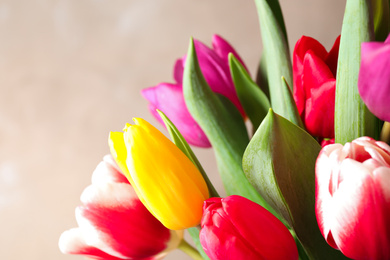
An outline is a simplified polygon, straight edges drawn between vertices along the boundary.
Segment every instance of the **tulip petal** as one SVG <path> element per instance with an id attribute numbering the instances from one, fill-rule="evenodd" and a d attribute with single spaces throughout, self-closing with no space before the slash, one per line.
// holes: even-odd
<path id="1" fill-rule="evenodd" d="M 224 39 L 220 36 L 215 34 L 212 38 L 212 43 L 213 49 L 225 64 L 229 67 L 229 61 L 228 57 L 229 53 L 232 53 L 236 59 L 238 59 L 245 69 L 245 70 L 249 72 L 249 71 L 242 59 L 233 47 Z"/>
<path id="2" fill-rule="evenodd" d="M 202 207 L 203 201 L 209 197 L 207 186 L 199 171 L 186 155 L 159 131 L 143 119 L 135 118 L 135 125 L 129 125 L 125 130 L 124 138 L 128 151 L 129 156 L 126 161 L 130 171 L 131 178 L 134 182 L 133 186 L 138 188 L 136 190 L 138 196 L 151 213 L 163 223 L 167 227 L 174 230 L 184 229 L 190 227 L 198 225 L 202 215 Z M 144 158 L 149 158 L 152 153 L 153 161 L 146 162 Z"/>
<path id="3" fill-rule="evenodd" d="M 376 244 L 381 241 L 389 241 L 387 240 L 378 239 L 372 240 L 367 238 L 371 236 L 373 230 L 382 231 L 386 220 L 382 219 L 381 208 L 386 205 L 382 205 L 380 191 L 377 190 L 371 174 L 361 163 L 350 159 L 345 159 L 341 165 L 342 180 L 339 185 L 338 190 L 333 196 L 332 200 L 334 221 L 332 223 L 332 233 L 336 243 L 341 251 L 348 257 L 355 259 L 386 259 L 390 256 L 384 254 L 388 249 L 388 244 L 379 246 Z M 377 250 L 383 246 L 383 253 Z"/>
<path id="4" fill-rule="evenodd" d="M 113 260 L 120 260 L 124 258 L 115 257 L 108 254 L 102 251 L 95 247 L 88 245 L 84 239 L 82 230 L 79 228 L 74 228 L 67 231 L 63 232 L 60 238 L 59 243 L 59 247 L 62 253 L 67 254 L 78 254 L 83 255 L 92 256 L 96 259 Z"/>
<path id="5" fill-rule="evenodd" d="M 202 228 L 200 234 L 200 239 L 205 251 L 210 258 L 214 260 L 235 259 L 247 259 L 251 260 L 262 259 L 298 259 L 298 252 L 293 238 L 286 227 L 280 221 L 264 208 L 257 204 L 243 197 L 234 195 L 226 198 L 212 198 L 206 201 L 204 205 L 204 215 L 202 219 Z"/>
<path id="6" fill-rule="evenodd" d="M 294 48 L 293 57 L 293 78 L 294 86 L 293 91 L 294 98 L 296 102 L 298 110 L 301 115 L 304 109 L 304 100 L 306 100 L 304 86 L 303 88 L 302 78 L 304 67 L 304 58 L 307 51 L 310 50 L 318 57 L 325 58 L 327 54 L 327 52 L 323 45 L 313 38 L 305 36 L 302 36 L 297 42 Z"/>
<path id="7" fill-rule="evenodd" d="M 339 53 L 340 41 L 341 36 L 338 36 L 334 44 L 329 52 L 326 57 L 325 61 L 335 78 L 336 77 L 337 69 L 338 57 Z"/>
<path id="8" fill-rule="evenodd" d="M 375 180 L 379 188 L 380 186 L 382 191 L 382 192 L 387 203 L 390 203 L 390 168 L 386 167 L 379 167 L 373 172 Z M 387 215 L 390 216 L 390 209 L 388 206 L 387 210 L 389 211 Z"/>
<path id="9" fill-rule="evenodd" d="M 202 228 L 200 232 L 200 241 L 207 255 L 214 260 L 221 259 L 219 260 L 228 259 L 263 259 L 249 243 L 238 233 L 236 227 L 231 223 L 229 218 L 222 207 L 222 198 L 211 198 L 204 202 L 204 214 L 202 218 Z"/>
<path id="10" fill-rule="evenodd" d="M 200 127 L 190 114 L 186 106 L 183 95 L 182 86 L 171 84 L 163 83 L 151 88 L 143 89 L 141 93 L 150 103 L 151 113 L 163 124 L 162 119 L 156 111 L 158 109 L 165 113 L 176 126 L 180 132 L 185 138 L 188 143 L 201 147 L 210 147 L 211 145 L 206 136 Z"/>
<path id="11" fill-rule="evenodd" d="M 259 260 L 265 259 L 258 254 L 253 248 L 249 247 L 248 242 L 238 238 L 237 233 L 236 237 L 224 229 L 226 225 L 221 225 L 223 226 L 205 228 L 201 230 L 200 236 L 201 242 L 207 255 L 213 260 L 236 259 Z M 216 215 L 215 220 L 217 222 L 221 222 L 216 218 L 221 217 Z"/>
<path id="12" fill-rule="evenodd" d="M 297 42 L 294 48 L 294 57 L 297 61 L 294 60 L 298 66 L 303 65 L 303 61 L 306 53 L 307 51 L 311 50 L 314 54 L 322 59 L 325 59 L 328 54 L 328 53 L 323 45 L 315 39 L 311 37 L 303 36 L 297 41 Z"/>
<path id="13" fill-rule="evenodd" d="M 325 239 L 333 248 L 337 248 L 330 231 L 331 227 L 328 220 L 333 218 L 331 214 L 332 214 L 332 210 L 329 210 L 332 206 L 330 202 L 331 200 L 330 182 L 331 178 L 332 169 L 337 168 L 338 164 L 337 160 L 331 160 L 330 157 L 335 157 L 342 148 L 342 144 L 332 144 L 324 147 L 318 156 L 316 163 L 316 216 L 319 227 L 320 230 Z"/>
<path id="14" fill-rule="evenodd" d="M 114 160 L 111 155 L 108 155 L 104 157 L 102 162 L 100 162 L 94 171 L 92 175 L 92 184 L 103 183 L 112 182 L 121 183 L 125 183 L 129 184 L 129 182 L 125 176 L 121 173 L 119 168 Z"/>
<path id="15" fill-rule="evenodd" d="M 298 252 L 293 238 L 287 228 L 280 221 L 264 208 L 251 201 L 238 196 L 231 196 L 222 200 L 222 206 L 228 217 L 239 233 L 251 247 L 255 249 L 259 255 L 263 256 L 265 260 L 271 255 L 273 259 L 298 259 Z M 242 209 L 246 210 L 244 215 Z M 283 239 L 283 243 L 279 242 Z M 269 234 L 266 236 L 263 234 Z"/>
<path id="16" fill-rule="evenodd" d="M 390 73 L 389 69 L 390 65 L 390 43 L 366 42 L 368 43 L 362 43 L 361 48 L 361 64 L 358 81 L 359 92 L 364 102 L 372 113 L 382 120 L 386 121 L 390 121 Z"/>
<path id="17" fill-rule="evenodd" d="M 312 88 L 320 88 L 321 84 L 322 84 L 330 79 L 334 79 L 334 76 L 325 62 L 313 52 L 309 50 L 305 55 L 304 59 L 303 80 L 304 88 L 306 92 L 305 95 L 307 99 L 311 96 L 311 92 L 310 92 Z"/>
<path id="18" fill-rule="evenodd" d="M 219 93 L 231 99 L 232 96 L 231 91 L 232 89 L 234 94 L 234 89 L 232 81 L 230 77 L 228 63 L 224 63 L 216 53 L 204 44 L 198 40 L 194 40 L 195 49 L 197 55 L 201 70 L 207 82 L 210 86 L 214 92 Z"/>
<path id="19" fill-rule="evenodd" d="M 306 129 L 307 127 L 308 132 L 315 136 L 326 136 L 330 138 L 334 138 L 334 113 L 335 95 L 336 79 L 331 79 L 321 84 L 319 88 L 311 90 L 311 97 L 306 101 L 305 114 L 305 118 L 304 118 Z"/>
<path id="20" fill-rule="evenodd" d="M 165 249 L 170 237 L 169 231 L 156 219 L 152 216 L 138 199 L 134 191 L 128 184 L 118 183 L 108 183 L 105 185 L 92 185 L 86 188 L 81 196 L 81 200 L 84 205 L 77 208 L 76 213 L 76 219 L 80 227 L 85 234 L 84 238 L 87 244 L 95 247 L 109 254 L 120 258 L 124 258 L 129 255 L 139 258 L 143 258 L 148 256 L 157 254 Z M 129 224 L 125 223 L 137 223 L 137 225 Z"/>
<path id="21" fill-rule="evenodd" d="M 224 62 L 218 55 L 218 54 L 205 45 L 201 41 L 194 40 L 194 44 L 200 68 L 203 75 L 206 81 L 210 87 L 213 92 L 218 93 L 228 98 L 239 110 L 243 115 L 244 112 L 237 95 L 235 89 L 230 73 L 229 65 L 228 61 Z"/>
<path id="22" fill-rule="evenodd" d="M 173 75 L 175 80 L 177 84 L 182 85 L 183 74 L 185 61 L 185 58 L 179 58 L 181 59 L 177 59 L 174 66 L 174 75 Z"/>
<path id="23" fill-rule="evenodd" d="M 119 167 L 124 175 L 125 175 L 130 182 L 131 182 L 131 177 L 128 170 L 127 166 L 124 162 L 126 161 L 127 153 L 126 147 L 124 142 L 123 133 L 121 132 L 110 132 L 109 137 L 109 142 L 110 150 L 111 154 Z"/>

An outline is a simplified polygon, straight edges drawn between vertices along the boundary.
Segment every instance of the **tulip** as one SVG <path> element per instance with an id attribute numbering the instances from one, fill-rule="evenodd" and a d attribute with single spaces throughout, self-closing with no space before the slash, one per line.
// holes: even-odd
<path id="1" fill-rule="evenodd" d="M 390 259 L 390 168 L 390 146 L 383 142 L 376 141 L 368 137 L 361 137 L 343 146 L 339 144 L 326 145 L 321 151 L 316 162 L 316 215 L 319 227 L 328 244 L 339 250 L 346 256 L 353 259 Z"/>
<path id="2" fill-rule="evenodd" d="M 225 198 L 211 198 L 204 202 L 204 211 L 201 225 L 200 240 L 204 250 L 211 260 L 238 259 L 254 260 L 261 259 L 292 259 L 290 260 L 298 259 L 298 251 L 294 240 L 288 229 L 274 216 L 261 206 L 243 197 L 237 195 L 233 195 Z"/>
<path id="3" fill-rule="evenodd" d="M 127 124 L 123 133 L 117 132 L 111 133 L 109 142 L 112 154 L 126 176 L 134 188 L 138 196 L 148 210 L 168 228 L 175 230 L 184 229 L 198 225 L 201 219 L 203 202 L 209 197 L 208 189 L 205 181 L 197 168 L 183 152 L 159 131 L 143 119 L 134 119 L 135 125 Z"/>
<path id="4" fill-rule="evenodd" d="M 361 48 L 361 64 L 358 81 L 358 89 L 362 99 L 370 111 L 380 119 L 386 121 L 390 121 L 390 46 L 390 34 L 384 42 L 370 42 L 362 43 Z"/>
<path id="5" fill-rule="evenodd" d="M 335 95 L 336 77 L 338 53 L 340 41 L 340 37 L 337 38 L 332 48 L 329 52 L 316 40 L 310 37 L 302 36 L 300 40 L 296 43 L 293 54 L 293 71 L 294 91 L 293 95 L 300 115 L 307 130 L 310 134 L 321 139 L 326 138 L 334 138 L 334 117 Z"/>
<path id="6" fill-rule="evenodd" d="M 62 252 L 66 254 L 77 254 L 86 255 L 98 259 L 144 259 L 161 259 L 169 252 L 177 247 L 182 239 L 183 235 L 182 231 L 171 231 L 164 227 L 157 219 L 153 217 L 140 201 L 130 184 L 121 172 L 110 155 L 104 157 L 103 161 L 98 165 L 93 174 L 92 179 L 92 185 L 88 186 L 83 192 L 81 196 L 82 206 L 77 207 L 76 212 L 76 217 L 79 227 L 68 230 L 61 235 L 59 242 L 59 246 Z"/>
<path id="7" fill-rule="evenodd" d="M 174 74 L 175 84 L 161 83 L 154 87 L 147 88 L 141 91 L 144 98 L 150 102 L 149 107 L 152 114 L 163 124 L 162 120 L 156 111 L 158 109 L 165 113 L 176 126 L 189 144 L 201 147 L 210 147 L 211 145 L 208 139 L 200 127 L 190 114 L 185 104 L 182 87 L 184 66 L 186 57 L 177 60 L 174 69 Z M 221 94 L 228 98 L 240 110 L 241 114 L 245 114 L 237 96 L 230 72 L 228 58 L 228 54 L 231 53 L 242 63 L 241 59 L 237 53 L 229 43 L 218 35 L 214 35 L 212 41 L 213 49 L 211 49 L 199 41 L 194 39 L 195 47 L 200 67 L 206 81 L 214 92 Z"/>

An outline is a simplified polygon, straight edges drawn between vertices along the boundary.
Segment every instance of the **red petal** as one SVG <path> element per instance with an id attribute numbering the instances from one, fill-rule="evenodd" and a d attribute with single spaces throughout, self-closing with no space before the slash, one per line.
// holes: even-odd
<path id="1" fill-rule="evenodd" d="M 346 159 L 342 163 L 341 167 L 342 181 L 339 185 L 337 192 L 334 193 L 333 200 L 334 219 L 330 220 L 332 223 L 332 233 L 337 245 L 346 256 L 355 259 L 389 259 L 390 253 L 388 247 L 390 240 L 388 218 L 389 204 L 383 200 L 383 194 L 374 181 L 371 173 L 360 163 L 350 159 Z"/>
<path id="2" fill-rule="evenodd" d="M 337 67 L 339 50 L 340 42 L 340 36 L 338 36 L 334 44 L 326 57 L 325 61 L 332 73 L 334 77 L 335 79 L 336 77 Z"/>
<path id="3" fill-rule="evenodd" d="M 293 238 L 288 230 L 278 219 L 265 209 L 259 205 L 243 197 L 233 195 L 222 200 L 222 204 L 227 216 L 239 233 L 245 240 L 247 244 L 251 246 L 258 254 L 266 259 L 298 259 L 297 247 Z"/>
<path id="4" fill-rule="evenodd" d="M 80 228 L 74 228 L 67 231 L 63 232 L 60 238 L 59 242 L 59 246 L 62 253 L 67 254 L 73 254 L 90 256 L 95 259 L 110 260 L 121 260 L 124 258 L 118 258 L 110 255 L 94 247 L 87 244 L 83 238 L 83 234 Z"/>
<path id="5" fill-rule="evenodd" d="M 335 88 L 336 83 L 335 79 L 331 79 L 321 84 L 318 88 L 313 88 L 311 91 L 311 97 L 306 102 L 304 123 L 309 133 L 315 136 L 326 138 L 334 138 L 334 117 L 335 95 Z"/>
<path id="6" fill-rule="evenodd" d="M 293 54 L 293 79 L 294 89 L 293 87 L 294 92 L 293 94 L 299 112 L 301 115 L 304 109 L 304 104 L 306 99 L 302 81 L 303 69 L 303 65 L 305 54 L 310 50 L 319 57 L 324 59 L 327 54 L 326 49 L 318 41 L 313 38 L 305 36 L 302 36 L 297 42 L 294 49 Z"/>
<path id="7" fill-rule="evenodd" d="M 76 218 L 80 227 L 89 236 L 85 237 L 87 243 L 111 255 L 119 257 L 128 257 L 143 258 L 153 256 L 165 249 L 170 238 L 169 230 L 164 227 L 158 220 L 154 218 L 139 200 L 130 185 L 119 183 L 109 183 L 105 185 L 93 185 L 88 187 L 82 194 L 82 200 L 86 206 L 78 208 L 76 212 Z"/>

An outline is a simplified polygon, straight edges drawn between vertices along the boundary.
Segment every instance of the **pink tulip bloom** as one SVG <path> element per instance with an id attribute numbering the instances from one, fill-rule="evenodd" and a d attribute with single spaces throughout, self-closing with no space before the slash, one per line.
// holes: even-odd
<path id="1" fill-rule="evenodd" d="M 362 43 L 361 48 L 361 64 L 358 81 L 358 88 L 362 99 L 370 111 L 380 119 L 386 121 L 390 121 L 390 34 L 384 42 L 370 42 Z"/>
<path id="2" fill-rule="evenodd" d="M 189 144 L 201 147 L 210 147 L 211 145 L 203 131 L 190 114 L 185 104 L 182 87 L 182 80 L 186 56 L 177 60 L 174 69 L 174 78 L 176 83 L 172 84 L 166 83 L 161 83 L 154 87 L 144 89 L 141 93 L 145 99 L 149 101 L 149 108 L 152 114 L 162 123 L 163 123 L 160 117 L 156 111 L 158 109 L 165 113 L 176 126 Z M 228 58 L 228 54 L 231 53 L 243 63 L 238 54 L 229 43 L 218 35 L 214 35 L 212 41 L 213 48 L 211 49 L 199 41 L 194 39 L 195 47 L 200 67 L 206 81 L 214 92 L 221 94 L 228 98 L 240 111 L 244 115 L 243 109 L 238 99 L 230 72 Z"/>
<path id="3" fill-rule="evenodd" d="M 293 73 L 294 91 L 293 95 L 300 115 L 307 130 L 312 135 L 321 138 L 334 138 L 334 117 L 335 95 L 336 77 L 338 54 L 340 37 L 337 38 L 331 50 L 327 52 L 323 45 L 316 40 L 310 37 L 302 36 L 296 44 L 293 54 Z"/>
<path id="4" fill-rule="evenodd" d="M 333 247 L 340 250 L 346 256 L 353 259 L 390 259 L 390 148 L 386 143 L 377 141 L 367 137 L 361 137 L 343 146 L 339 144 L 331 144 L 324 147 L 319 154 L 316 164 L 316 214 L 319 227 L 326 241 Z"/>
<path id="5" fill-rule="evenodd" d="M 200 239 L 202 245 L 206 253 L 211 260 L 240 259 L 250 260 L 267 259 L 287 259 L 291 260 L 298 259 L 298 251 L 294 240 L 288 229 L 274 216 L 261 206 L 241 196 L 233 195 L 225 198 L 211 198 L 205 201 L 203 216 L 201 224 Z"/>
<path id="6" fill-rule="evenodd" d="M 157 219 L 153 217 L 140 201 L 137 196 L 134 190 L 125 177 L 120 171 L 113 159 L 111 155 L 107 155 L 94 171 L 92 178 L 92 185 L 88 186 L 83 192 L 81 196 L 82 206 L 76 207 L 76 219 L 79 227 L 71 229 L 62 233 L 59 242 L 59 246 L 61 251 L 66 254 L 77 254 L 89 256 L 93 259 L 107 259 L 111 260 L 130 259 L 146 260 L 161 259 L 170 251 L 177 247 L 182 238 L 182 231 L 171 231 L 164 227 Z"/>

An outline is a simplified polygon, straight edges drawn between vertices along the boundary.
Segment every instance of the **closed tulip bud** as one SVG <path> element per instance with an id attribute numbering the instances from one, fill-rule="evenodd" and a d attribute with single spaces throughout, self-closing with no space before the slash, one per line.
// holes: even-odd
<path id="1" fill-rule="evenodd" d="M 206 253 L 211 260 L 242 259 L 248 260 L 269 259 L 281 260 L 289 259 L 291 260 L 298 259 L 298 251 L 294 240 L 288 229 L 274 216 L 261 206 L 241 196 L 234 195 L 224 198 L 210 198 L 204 204 L 204 211 L 201 224 L 200 239 L 202 245 Z"/>
<path id="2" fill-rule="evenodd" d="M 169 252 L 177 247 L 182 239 L 183 235 L 182 231 L 172 231 L 163 226 L 156 218 L 152 216 L 140 201 L 130 184 L 125 177 L 120 171 L 111 156 L 105 156 L 104 161 L 99 164 L 93 174 L 92 179 L 92 184 L 85 189 L 81 196 L 82 205 L 76 209 L 76 217 L 79 227 L 64 232 L 61 236 L 59 242 L 59 246 L 62 252 L 66 254 L 77 254 L 89 256 L 95 259 L 136 259 L 140 260 L 149 259 L 153 260 L 161 259 Z"/>
<path id="3" fill-rule="evenodd" d="M 177 60 L 174 69 L 174 76 L 176 83 L 172 84 L 168 83 L 161 83 L 154 87 L 146 88 L 142 92 L 143 97 L 149 101 L 149 108 L 152 114 L 162 123 L 163 123 L 160 117 L 156 111 L 158 109 L 165 113 L 176 126 L 189 144 L 201 147 L 210 147 L 211 145 L 204 132 L 190 114 L 185 104 L 182 87 L 184 66 L 186 57 Z M 213 91 L 227 97 L 244 115 L 244 112 L 236 93 L 233 81 L 231 77 L 228 58 L 228 54 L 231 53 L 243 64 L 242 60 L 232 46 L 228 42 L 218 35 L 214 35 L 212 41 L 213 48 L 210 48 L 198 40 L 194 40 L 195 47 L 201 71 L 210 87 Z"/>
<path id="4" fill-rule="evenodd" d="M 353 259 L 390 259 L 390 153 L 390 148 L 386 143 L 376 141 L 368 137 L 361 137 L 343 146 L 339 144 L 331 144 L 324 147 L 319 154 L 316 164 L 316 214 L 319 227 L 326 241 L 333 247 L 340 250 L 346 256 Z"/>
<path id="5" fill-rule="evenodd" d="M 293 54 L 293 65 L 294 99 L 297 105 L 298 111 L 307 130 L 311 135 L 322 138 L 334 138 L 334 117 L 335 95 L 336 77 L 338 54 L 340 41 L 340 37 L 337 38 L 331 50 L 327 52 L 323 45 L 316 40 L 310 37 L 302 36 L 300 40 L 296 43 Z"/>
<path id="6" fill-rule="evenodd" d="M 358 88 L 362 99 L 370 111 L 380 119 L 386 121 L 390 121 L 390 34 L 384 42 L 370 42 L 362 43 L 361 48 L 361 64 L 358 81 Z"/>
<path id="7" fill-rule="evenodd" d="M 177 230 L 184 229 L 198 225 L 201 219 L 203 202 L 209 197 L 209 193 L 206 183 L 198 169 L 182 151 L 159 131 L 154 127 L 144 120 L 137 118 L 134 125 L 127 124 L 123 133 L 115 132 L 110 134 L 110 142 L 111 152 L 137 193 L 140 199 L 149 211 L 169 229 Z"/>

